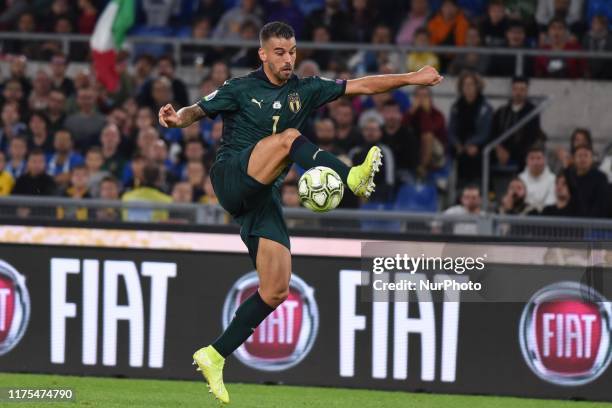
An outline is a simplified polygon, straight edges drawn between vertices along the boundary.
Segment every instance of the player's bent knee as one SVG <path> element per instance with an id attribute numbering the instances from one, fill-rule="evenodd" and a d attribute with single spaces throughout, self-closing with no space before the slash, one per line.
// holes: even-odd
<path id="1" fill-rule="evenodd" d="M 283 288 L 279 287 L 271 290 L 262 290 L 260 294 L 265 303 L 272 307 L 276 307 L 283 303 L 287 298 L 289 294 L 289 288 L 287 287 Z"/>
<path id="2" fill-rule="evenodd" d="M 301 134 L 297 129 L 289 128 L 278 134 L 282 148 L 288 152 L 290 151 L 292 145 L 296 138 L 298 138 Z"/>

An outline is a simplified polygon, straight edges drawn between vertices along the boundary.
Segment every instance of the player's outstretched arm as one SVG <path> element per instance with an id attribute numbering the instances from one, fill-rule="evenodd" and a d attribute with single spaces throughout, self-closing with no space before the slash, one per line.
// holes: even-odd
<path id="1" fill-rule="evenodd" d="M 172 128 L 184 128 L 205 117 L 206 115 L 202 109 L 196 104 L 186 107 L 181 108 L 177 113 L 170 103 L 161 108 L 158 115 L 160 124 L 165 127 Z"/>
<path id="2" fill-rule="evenodd" d="M 430 66 L 426 66 L 415 72 L 400 74 L 376 75 L 349 80 L 347 82 L 345 95 L 359 95 L 363 94 L 368 95 L 387 92 L 394 89 L 409 85 L 418 85 L 433 86 L 439 84 L 443 78 L 436 69 Z"/>

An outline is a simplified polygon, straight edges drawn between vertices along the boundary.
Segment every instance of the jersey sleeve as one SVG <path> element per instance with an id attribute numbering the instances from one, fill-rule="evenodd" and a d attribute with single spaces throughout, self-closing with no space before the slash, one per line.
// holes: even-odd
<path id="1" fill-rule="evenodd" d="M 205 113 L 209 117 L 213 119 L 220 113 L 225 112 L 229 112 L 238 110 L 238 101 L 235 95 L 235 85 L 228 81 L 226 81 L 222 86 L 208 95 L 200 99 L 197 104 Z"/>
<path id="2" fill-rule="evenodd" d="M 312 78 L 311 88 L 314 96 L 315 104 L 317 108 L 342 96 L 345 94 L 346 86 L 346 80 L 336 79 L 338 80 L 329 79 L 316 76 Z"/>

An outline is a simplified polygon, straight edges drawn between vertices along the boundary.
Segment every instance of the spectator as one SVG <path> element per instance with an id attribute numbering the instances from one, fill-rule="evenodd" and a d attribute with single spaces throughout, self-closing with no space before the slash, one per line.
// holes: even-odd
<path id="1" fill-rule="evenodd" d="M 284 183 L 281 190 L 282 204 L 283 206 L 292 208 L 296 208 L 300 207 L 300 201 L 298 192 L 298 188 L 297 184 L 293 183 Z"/>
<path id="2" fill-rule="evenodd" d="M 544 143 L 544 135 L 540 128 L 540 117 L 538 114 L 522 127 L 515 132 L 506 140 L 496 147 L 495 154 L 497 162 L 500 166 L 512 167 L 518 170 L 525 166 L 525 160 L 528 151 L 535 143 Z M 528 80 L 524 77 L 514 77 L 512 80 L 511 97 L 508 103 L 495 111 L 492 124 L 490 138 L 491 141 L 496 139 L 535 109 L 535 107 L 528 99 L 529 85 Z"/>
<path id="3" fill-rule="evenodd" d="M 337 156 L 341 155 L 346 154 L 346 151 L 341 150 L 335 143 L 336 135 L 335 123 L 331 119 L 327 118 L 323 118 L 315 121 L 314 129 L 316 142 L 319 148 L 327 151 Z"/>
<path id="4" fill-rule="evenodd" d="M 21 83 L 16 79 L 8 79 L 4 84 L 2 91 L 2 97 L 0 103 L 3 107 L 7 104 L 15 104 L 19 114 L 24 115 L 27 111 L 27 105 L 25 101 Z"/>
<path id="5" fill-rule="evenodd" d="M 427 0 L 412 0 L 410 11 L 406 19 L 402 22 L 395 39 L 396 43 L 400 45 L 408 45 L 413 44 L 415 35 L 418 29 L 426 26 L 427 20 L 429 13 L 428 3 Z"/>
<path id="6" fill-rule="evenodd" d="M 520 20 L 525 21 L 532 20 L 536 12 L 536 8 L 537 4 L 532 0 L 504 0 L 504 4 L 509 18 L 513 20 Z"/>
<path id="7" fill-rule="evenodd" d="M 47 164 L 47 173 L 54 178 L 55 183 L 60 187 L 65 188 L 68 184 L 70 180 L 70 176 L 72 169 L 78 165 L 84 165 L 84 160 L 82 156 L 74 150 L 74 145 L 71 133 L 65 129 L 56 132 L 54 136 L 54 149 L 55 153 L 49 157 Z"/>
<path id="8" fill-rule="evenodd" d="M 48 130 L 49 134 L 54 134 L 58 130 L 62 128 L 66 117 L 66 97 L 61 91 L 55 90 L 50 92 L 48 102 L 48 108 L 46 112 L 48 121 Z"/>
<path id="9" fill-rule="evenodd" d="M 97 10 L 92 0 L 78 0 L 78 7 L 80 11 L 78 18 L 78 32 L 81 34 L 91 34 L 94 29 L 97 17 Z"/>
<path id="10" fill-rule="evenodd" d="M 89 180 L 88 189 L 92 197 L 100 197 L 100 185 L 103 180 L 111 175 L 110 172 L 102 169 L 104 162 L 104 160 L 101 148 L 97 146 L 93 146 L 86 152 L 85 163 L 89 176 Z"/>
<path id="11" fill-rule="evenodd" d="M 124 187 L 128 190 L 135 189 L 139 187 L 143 184 L 144 180 L 144 170 L 146 163 L 146 159 L 142 153 L 136 152 L 129 164 L 130 165 L 125 166 L 124 172 L 122 178 Z"/>
<path id="12" fill-rule="evenodd" d="M 218 0 L 198 0 L 197 10 L 196 12 L 197 17 L 205 17 L 210 18 L 211 22 L 211 26 L 216 26 L 224 11 L 224 5 L 222 1 Z"/>
<path id="13" fill-rule="evenodd" d="M 432 66 L 437 69 L 439 69 L 440 65 L 439 59 L 435 53 L 427 51 L 413 51 L 408 54 L 406 63 L 408 72 L 415 72 L 428 65 Z M 416 30 L 414 34 L 414 45 L 418 47 L 425 47 L 429 46 L 429 32 L 423 27 Z"/>
<path id="14" fill-rule="evenodd" d="M 25 55 L 17 55 L 10 58 L 10 68 L 9 66 L 10 74 L 10 80 L 15 80 L 19 82 L 21 86 L 20 98 L 22 98 L 30 93 L 31 89 L 31 83 L 27 75 L 27 64 L 28 60 Z"/>
<path id="15" fill-rule="evenodd" d="M 608 22 L 606 17 L 601 15 L 595 15 L 592 20 L 591 26 L 591 30 L 587 33 L 583 39 L 583 48 L 586 50 L 597 52 L 597 51 L 612 52 L 612 34 L 609 33 L 608 28 Z M 590 59 L 588 62 L 589 76 L 594 79 L 612 79 L 612 60 L 608 59 Z"/>
<path id="16" fill-rule="evenodd" d="M 177 2 L 173 0 L 142 0 L 142 5 L 141 5 L 145 18 L 145 26 L 153 28 L 166 28 L 170 26 L 170 20 L 173 14 L 176 14 L 177 10 Z"/>
<path id="17" fill-rule="evenodd" d="M 134 63 L 134 67 L 132 80 L 134 84 L 134 88 L 137 95 L 144 94 L 143 90 L 143 86 L 149 83 L 152 78 L 152 74 L 155 66 L 155 61 L 154 57 L 148 54 L 141 54 L 135 59 Z"/>
<path id="18" fill-rule="evenodd" d="M 556 200 L 555 193 L 555 176 L 549 168 L 546 162 L 545 152 L 543 148 L 539 146 L 535 146 L 530 148 L 527 154 L 527 163 L 526 167 L 519 177 L 525 184 L 527 191 L 527 195 L 525 201 L 528 205 L 536 208 L 539 212 L 546 206 L 554 204 Z"/>
<path id="19" fill-rule="evenodd" d="M 482 199 L 480 196 L 480 188 L 475 184 L 468 184 L 461 190 L 461 203 L 448 208 L 444 212 L 445 215 L 479 215 L 482 203 Z"/>
<path id="20" fill-rule="evenodd" d="M 483 94 L 484 83 L 478 74 L 466 72 L 459 77 L 458 84 L 459 97 L 451 107 L 449 126 L 449 141 L 454 156 L 457 161 L 457 177 L 459 189 L 469 183 L 477 182 L 480 176 L 482 155 L 481 150 L 487 139 L 490 132 L 493 113 L 492 109 Z"/>
<path id="21" fill-rule="evenodd" d="M 313 38 L 314 28 L 323 26 L 329 28 L 330 37 L 331 41 L 350 41 L 352 37 L 351 33 L 352 32 L 350 18 L 347 13 L 342 10 L 342 2 L 339 0 L 325 0 L 324 7 L 313 11 L 310 15 L 306 17 L 305 28 L 305 38 Z"/>
<path id="22" fill-rule="evenodd" d="M 480 32 L 482 35 L 483 41 L 482 41 L 485 46 L 496 47 L 503 47 L 505 40 L 505 36 L 508 25 L 508 21 L 505 15 L 505 7 L 502 0 L 491 0 L 488 5 L 487 12 L 487 16 L 480 26 Z"/>
<path id="23" fill-rule="evenodd" d="M 203 204 L 218 205 L 218 199 L 215 192 L 211 180 L 209 173 L 204 180 L 204 195 L 202 195 L 198 201 Z M 227 223 L 228 221 L 225 216 L 222 222 Z"/>
<path id="24" fill-rule="evenodd" d="M 423 167 L 428 170 L 437 170 L 445 166 L 448 146 L 447 130 L 444 115 L 433 105 L 431 88 L 424 86 L 417 86 L 413 93 L 412 104 L 409 111 L 404 116 L 403 121 L 404 125 L 411 127 L 415 132 L 420 144 L 420 160 Z"/>
<path id="25" fill-rule="evenodd" d="M 425 176 L 426 171 L 422 166 L 420 160 L 420 142 L 417 136 L 411 128 L 402 124 L 402 114 L 398 103 L 393 100 L 389 100 L 384 104 L 381 112 L 384 120 L 383 131 L 383 142 L 391 148 L 391 153 L 394 154 L 394 162 L 400 172 L 410 172 L 421 177 Z"/>
<path id="26" fill-rule="evenodd" d="M 145 166 L 143 173 L 143 181 L 142 186 L 138 187 L 133 190 L 123 194 L 122 201 L 125 203 L 136 201 L 141 201 L 153 203 L 171 203 L 173 198 L 165 194 L 160 191 L 159 187 L 161 180 L 161 173 L 159 168 L 155 166 Z M 168 211 L 161 209 L 138 208 L 123 209 L 122 219 L 125 221 L 136 222 L 153 222 L 166 221 L 168 218 Z"/>
<path id="27" fill-rule="evenodd" d="M 608 183 L 605 174 L 595 167 L 593 163 L 593 154 L 591 146 L 587 145 L 578 145 L 575 149 L 573 155 L 573 165 L 565 170 L 565 175 L 570 192 L 571 197 L 575 199 L 576 209 L 576 215 L 583 217 L 606 217 L 608 210 L 607 206 L 608 202 Z"/>
<path id="28" fill-rule="evenodd" d="M 296 71 L 297 77 L 304 78 L 314 76 L 321 76 L 320 66 L 315 61 L 308 59 L 301 61 Z"/>
<path id="29" fill-rule="evenodd" d="M 116 125 L 108 124 L 102 131 L 100 137 L 102 159 L 103 161 L 101 168 L 116 177 L 123 174 L 126 161 L 125 157 L 120 149 L 121 136 Z"/>
<path id="30" fill-rule="evenodd" d="M 2 122 L 2 126 L 0 129 L 0 150 L 5 151 L 11 139 L 16 136 L 26 134 L 27 128 L 25 124 L 21 122 L 17 103 L 13 102 L 7 102 L 2 107 L 0 118 Z"/>
<path id="31" fill-rule="evenodd" d="M 103 178 L 100 184 L 100 199 L 105 200 L 119 200 L 119 191 L 120 193 L 119 182 L 114 177 L 110 176 Z M 107 221 L 115 221 L 119 219 L 119 211 L 115 208 L 100 208 L 96 210 L 96 220 Z"/>
<path id="32" fill-rule="evenodd" d="M 193 189 L 190 183 L 186 181 L 181 181 L 183 182 L 178 182 L 174 184 L 172 191 L 172 198 L 173 202 L 178 203 L 193 203 Z"/>
<path id="33" fill-rule="evenodd" d="M 4 152 L 0 151 L 0 196 L 5 196 L 11 194 L 11 192 L 15 183 L 14 179 L 9 171 L 6 170 L 6 157 Z"/>
<path id="34" fill-rule="evenodd" d="M 555 203 L 554 203 L 543 208 L 540 214 L 544 216 L 563 216 L 572 217 L 576 216 L 575 200 L 573 200 L 568 186 L 566 177 L 564 173 L 560 173 L 556 176 L 555 183 Z"/>
<path id="35" fill-rule="evenodd" d="M 361 135 L 354 123 L 354 111 L 349 99 L 344 98 L 340 98 L 331 116 L 335 122 L 336 128 L 336 134 L 335 143 L 338 147 L 340 149 L 347 152 L 352 148 L 361 143 Z"/>
<path id="36" fill-rule="evenodd" d="M 575 58 L 565 58 L 542 56 L 538 56 L 535 60 L 535 75 L 539 77 L 552 78 L 579 78 L 584 76 L 586 71 L 585 62 L 583 59 Z M 557 18 L 551 21 L 548 27 L 549 44 L 542 46 L 540 49 L 558 51 L 569 50 L 580 50 L 580 45 L 573 40 L 571 38 L 564 20 Z"/>
<path id="37" fill-rule="evenodd" d="M 261 64 L 261 60 L 259 59 L 258 50 L 255 48 L 245 47 L 238 50 L 230 59 L 231 65 L 237 67 L 244 67 L 252 69 L 256 68 Z M 246 42 L 258 40 L 259 28 L 252 20 L 245 20 L 240 27 L 240 39 Z"/>
<path id="38" fill-rule="evenodd" d="M 522 22 L 518 21 L 510 21 L 506 30 L 504 48 L 513 49 L 530 48 L 527 40 L 526 29 Z M 488 74 L 492 76 L 509 77 L 513 76 L 517 74 L 516 69 L 517 63 L 515 55 L 498 55 L 491 57 L 491 63 L 489 66 Z M 528 56 L 523 56 L 523 75 L 530 77 L 533 73 L 533 59 Z"/>
<path id="39" fill-rule="evenodd" d="M 378 12 L 377 7 L 372 7 L 370 0 L 351 0 L 349 7 L 349 18 L 352 30 L 352 36 L 351 41 L 356 42 L 367 42 L 371 37 L 371 31 L 375 24 L 378 18 Z"/>
<path id="40" fill-rule="evenodd" d="M 39 42 L 31 40 L 7 40 L 4 45 L 3 50 L 6 54 L 19 54 L 29 58 L 33 58 L 35 59 L 39 57 L 41 51 Z M 35 33 L 37 23 L 34 14 L 28 11 L 26 11 L 19 15 L 14 30 L 19 33 L 28 34 Z"/>
<path id="41" fill-rule="evenodd" d="M 89 183 L 88 171 L 84 164 L 75 166 L 70 173 L 70 185 L 60 194 L 64 197 L 74 199 L 89 199 L 92 197 L 88 189 Z M 88 219 L 88 209 L 85 207 L 62 206 L 57 208 L 57 219 L 70 219 L 82 221 Z"/>
<path id="42" fill-rule="evenodd" d="M 395 165 L 393 152 L 390 147 L 382 142 L 383 136 L 381 125 L 376 119 L 371 118 L 364 123 L 361 129 L 363 137 L 363 143 L 355 147 L 347 154 L 353 163 L 361 163 L 365 158 L 367 153 L 372 146 L 376 145 L 382 150 L 383 158 L 383 164 L 380 172 L 376 174 L 374 181 L 376 185 L 376 189 L 369 199 L 374 202 L 387 202 L 392 199 L 393 192 L 395 185 Z"/>
<path id="43" fill-rule="evenodd" d="M 31 149 L 35 147 L 41 148 L 47 154 L 51 154 L 53 150 L 53 142 L 49 136 L 48 127 L 48 122 L 45 116 L 41 113 L 37 112 L 33 112 L 30 116 L 28 127 L 28 148 Z"/>
<path id="44" fill-rule="evenodd" d="M 453 75 L 458 75 L 467 70 L 469 71 L 473 71 L 481 75 L 485 75 L 488 69 L 490 61 L 489 56 L 474 52 L 475 53 L 459 54 L 453 59 L 448 71 Z M 482 47 L 480 33 L 477 27 L 471 25 L 466 34 L 466 46 L 471 47 Z"/>
<path id="45" fill-rule="evenodd" d="M 43 70 L 39 70 L 36 74 L 33 83 L 33 87 L 31 92 L 28 98 L 28 106 L 30 111 L 39 110 L 43 110 L 47 109 L 48 105 L 48 101 L 49 95 L 51 88 L 51 82 L 49 77 L 47 73 Z"/>
<path id="46" fill-rule="evenodd" d="M 444 0 L 440 9 L 428 23 L 427 28 L 430 34 L 430 42 L 434 45 L 452 45 L 461 46 L 465 45 L 467 32 L 469 25 L 468 21 L 457 5 L 456 0 Z"/>
<path id="47" fill-rule="evenodd" d="M 191 161 L 186 164 L 185 177 L 185 181 L 189 182 L 192 187 L 193 191 L 194 201 L 198 201 L 204 193 L 203 189 L 204 181 L 206 177 L 207 173 L 203 163 L 196 161 Z"/>
<path id="48" fill-rule="evenodd" d="M 29 154 L 27 165 L 27 171 L 17 179 L 12 192 L 13 195 L 45 195 L 43 196 L 53 195 L 56 191 L 56 186 L 52 177 L 45 172 L 45 156 L 43 151 L 39 149 L 35 149 Z"/>
<path id="49" fill-rule="evenodd" d="M 97 96 L 95 90 L 91 88 L 82 88 L 77 91 L 77 103 L 78 111 L 66 117 L 64 125 L 66 129 L 70 132 L 73 137 L 76 149 L 80 151 L 86 151 L 88 147 L 95 143 L 106 123 L 106 117 L 100 113 L 96 111 L 96 100 Z"/>
<path id="50" fill-rule="evenodd" d="M 181 106 L 185 106 L 189 105 L 189 98 L 186 85 L 183 80 L 175 77 L 176 64 L 173 58 L 169 56 L 163 56 L 158 59 L 157 66 L 158 73 L 161 77 L 165 77 L 170 83 L 172 97 L 166 98 L 170 101 L 174 101 Z M 141 105 L 151 106 L 156 113 L 159 107 L 158 105 L 165 101 L 160 101 L 156 94 L 155 86 L 159 83 L 159 79 L 153 81 L 149 81 L 144 87 L 142 91 L 142 99 L 139 101 Z"/>
<path id="51" fill-rule="evenodd" d="M 334 52 L 330 50 L 320 49 L 309 51 L 306 54 L 307 58 L 314 60 L 319 66 L 326 70 L 333 70 L 334 56 Z M 311 41 L 320 44 L 327 44 L 331 43 L 331 36 L 329 28 L 324 25 L 313 27 Z"/>
<path id="52" fill-rule="evenodd" d="M 261 17 L 263 13 L 256 0 L 240 0 L 240 5 L 230 9 L 225 12 L 216 26 L 213 33 L 213 38 L 218 39 L 239 39 L 240 35 L 239 31 L 241 26 L 246 20 L 252 20 L 259 28 L 262 24 Z"/>
<path id="53" fill-rule="evenodd" d="M 591 133 L 589 129 L 583 128 L 576 128 L 572 133 L 570 140 L 570 144 L 569 151 L 562 147 L 558 147 L 555 152 L 557 161 L 560 163 L 560 167 L 564 169 L 571 167 L 573 164 L 573 156 L 577 147 L 585 145 L 592 149 L 593 147 L 593 143 Z"/>
<path id="54" fill-rule="evenodd" d="M 13 179 L 17 179 L 26 172 L 27 164 L 27 155 L 28 151 L 27 146 L 27 139 L 23 136 L 19 135 L 12 138 L 9 143 L 8 153 L 9 155 L 9 160 L 4 169 L 12 175 Z"/>
<path id="55" fill-rule="evenodd" d="M 396 52 L 382 51 L 366 51 L 364 52 L 359 52 L 351 58 L 351 62 L 349 62 L 349 66 L 356 66 L 356 71 L 364 73 L 381 71 L 383 66 L 388 65 L 395 67 L 399 66 L 399 56 Z M 392 43 L 392 33 L 391 28 L 387 25 L 380 23 L 372 30 L 371 44 L 376 45 L 388 45 Z"/>
<path id="56" fill-rule="evenodd" d="M 304 24 L 304 16 L 294 0 L 280 0 L 275 2 L 269 3 L 269 7 L 267 15 L 267 21 L 282 21 L 292 26 L 294 30 L 297 39 L 302 39 L 303 28 Z"/>
<path id="57" fill-rule="evenodd" d="M 562 21 L 574 30 L 580 31 L 582 27 L 580 25 L 582 18 L 584 4 L 584 0 L 538 0 L 537 8 L 535 18 L 540 27 L 541 31 L 545 31 L 551 22 L 556 19 L 560 19 Z"/>
<path id="58" fill-rule="evenodd" d="M 74 83 L 71 79 L 66 76 L 66 72 L 68 65 L 66 58 L 63 54 L 59 53 L 51 57 L 51 83 L 52 89 L 60 92 L 67 97 L 71 97 L 75 94 L 76 90 Z M 82 2 L 89 2 L 89 0 L 79 0 Z"/>
<path id="59" fill-rule="evenodd" d="M 507 188 L 506 192 L 503 196 L 499 208 L 499 213 L 507 215 L 526 215 L 534 211 L 534 208 L 528 204 L 526 200 L 527 196 L 527 189 L 525 183 L 519 178 L 517 177 L 512 179 Z"/>
<path id="60" fill-rule="evenodd" d="M 481 207 L 482 201 L 479 187 L 474 184 L 467 184 L 462 190 L 459 204 L 450 207 L 444 211 L 444 215 L 457 216 L 476 216 L 481 214 Z M 477 224 L 472 222 L 453 222 L 453 233 L 456 235 L 474 235 L 478 234 Z"/>

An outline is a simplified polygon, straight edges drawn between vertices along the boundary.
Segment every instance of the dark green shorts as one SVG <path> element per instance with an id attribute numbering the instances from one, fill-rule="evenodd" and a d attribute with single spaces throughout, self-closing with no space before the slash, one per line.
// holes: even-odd
<path id="1" fill-rule="evenodd" d="M 264 185 L 247 174 L 247 169 L 250 156 L 254 146 L 252 146 L 231 157 L 214 164 L 211 170 L 211 180 L 220 204 L 241 225 L 240 236 L 247 247 L 253 263 L 256 267 L 256 259 L 259 237 L 263 237 L 279 243 L 290 249 L 289 236 L 282 212 L 282 203 L 279 189 L 273 185 Z"/>

